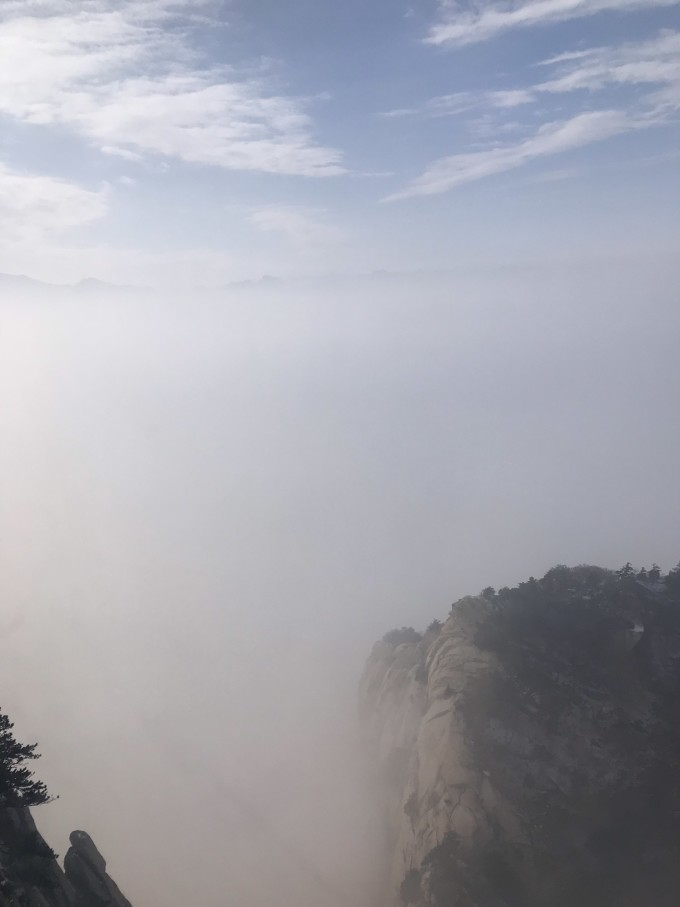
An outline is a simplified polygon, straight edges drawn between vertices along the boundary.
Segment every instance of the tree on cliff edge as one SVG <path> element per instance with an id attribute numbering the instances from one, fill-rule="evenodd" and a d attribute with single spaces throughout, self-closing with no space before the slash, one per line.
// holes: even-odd
<path id="1" fill-rule="evenodd" d="M 15 738 L 12 732 L 14 726 L 7 715 L 0 712 L 0 807 L 29 807 L 46 803 L 52 800 L 43 782 L 35 780 L 27 763 L 38 758 L 39 754 L 35 752 L 37 744 L 21 744 Z"/>

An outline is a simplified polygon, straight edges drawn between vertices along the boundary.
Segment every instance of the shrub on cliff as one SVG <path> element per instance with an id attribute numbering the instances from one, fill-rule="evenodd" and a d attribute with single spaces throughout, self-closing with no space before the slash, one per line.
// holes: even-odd
<path id="1" fill-rule="evenodd" d="M 44 783 L 35 779 L 33 773 L 28 766 L 31 761 L 40 758 L 36 752 L 37 744 L 23 744 L 17 741 L 12 732 L 14 726 L 7 715 L 0 712 L 0 807 L 29 807 L 49 802 L 51 798 Z"/>
<path id="2" fill-rule="evenodd" d="M 383 636 L 382 641 L 392 645 L 411 644 L 418 643 L 422 638 L 421 634 L 411 627 L 403 627 L 401 628 L 396 628 L 390 631 Z"/>

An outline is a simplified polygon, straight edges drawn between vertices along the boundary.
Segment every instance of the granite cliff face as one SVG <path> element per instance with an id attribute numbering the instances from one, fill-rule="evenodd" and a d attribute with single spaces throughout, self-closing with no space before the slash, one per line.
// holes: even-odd
<path id="1" fill-rule="evenodd" d="M 70 836 L 71 845 L 64 859 L 64 867 L 66 878 L 72 885 L 75 892 L 75 907 L 132 907 L 129 901 L 123 896 L 118 887 L 106 872 L 106 863 L 89 835 L 82 831 L 74 831 Z"/>
<path id="2" fill-rule="evenodd" d="M 71 844 L 64 861 L 64 871 L 60 867 L 54 854 L 39 833 L 28 809 L 0 808 L 0 907 L 132 907 L 106 872 L 106 863 L 88 834 L 76 830 L 70 837 Z"/>
<path id="3" fill-rule="evenodd" d="M 443 626 L 436 622 L 420 639 L 400 630 L 374 646 L 361 682 L 362 721 L 384 817 L 383 907 L 399 903 L 437 907 L 590 907 L 670 907 L 677 904 L 680 887 L 680 573 L 662 577 L 657 570 L 636 573 L 628 566 L 616 574 L 597 568 L 556 568 L 540 580 L 457 602 Z"/>

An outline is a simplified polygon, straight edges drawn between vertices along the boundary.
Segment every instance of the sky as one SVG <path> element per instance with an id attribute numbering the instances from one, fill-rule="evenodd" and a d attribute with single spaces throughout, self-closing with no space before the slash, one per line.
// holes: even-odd
<path id="1" fill-rule="evenodd" d="M 673 256 L 678 247 L 678 111 L 680 104 L 680 14 L 676 0 L 523 0 L 470 4 L 439 0 L 286 0 L 192 0 L 2 0 L 0 21 L 0 271 L 60 283 L 95 278 L 121 284 L 169 287 L 213 286 L 270 275 L 291 277 L 509 264 L 630 258 L 633 254 Z"/>

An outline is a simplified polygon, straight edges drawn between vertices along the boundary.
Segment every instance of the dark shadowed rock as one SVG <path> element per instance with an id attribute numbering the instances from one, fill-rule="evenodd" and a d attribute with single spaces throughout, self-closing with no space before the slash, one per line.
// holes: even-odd
<path id="1" fill-rule="evenodd" d="M 0 907 L 73 907 L 75 894 L 58 863 L 54 854 L 39 833 L 29 810 L 25 808 L 0 808 Z"/>
<path id="2" fill-rule="evenodd" d="M 82 831 L 74 831 L 70 837 L 71 846 L 66 855 L 64 862 L 66 877 L 73 887 L 76 894 L 75 901 L 76 907 L 131 907 L 130 903 L 123 895 L 115 883 L 106 872 L 106 862 L 87 833 Z"/>

